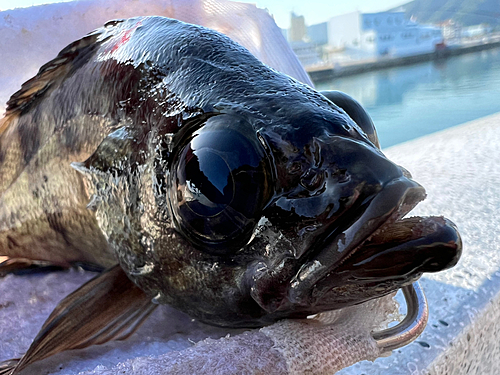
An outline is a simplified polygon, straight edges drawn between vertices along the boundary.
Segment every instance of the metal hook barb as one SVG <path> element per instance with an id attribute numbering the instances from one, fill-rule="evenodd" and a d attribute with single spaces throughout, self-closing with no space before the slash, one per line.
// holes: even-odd
<path id="1" fill-rule="evenodd" d="M 376 341 L 382 352 L 388 352 L 404 346 L 412 342 L 422 333 L 426 326 L 428 321 L 428 304 L 424 293 L 418 282 L 411 284 L 402 288 L 403 293 L 407 304 L 407 314 L 401 323 L 395 326 L 379 332 L 373 332 L 372 336 Z"/>

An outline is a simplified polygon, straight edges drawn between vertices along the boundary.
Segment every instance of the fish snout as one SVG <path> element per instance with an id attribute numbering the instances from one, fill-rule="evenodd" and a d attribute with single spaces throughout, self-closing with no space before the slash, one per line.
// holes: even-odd
<path id="1" fill-rule="evenodd" d="M 341 233 L 354 223 L 369 206 L 374 198 L 380 194 L 385 198 L 378 198 L 378 210 L 381 216 L 397 207 L 401 196 L 407 194 L 416 203 L 425 198 L 425 189 L 409 178 L 406 171 L 389 160 L 372 144 L 357 140 L 338 136 L 331 136 L 312 140 L 302 156 L 299 179 L 292 168 L 287 167 L 288 172 L 277 173 L 286 177 L 281 182 L 285 192 L 280 196 L 262 214 L 271 221 L 276 228 L 293 242 L 295 258 L 302 258 L 314 248 L 323 247 L 324 242 L 332 238 L 332 233 Z M 388 197 L 391 193 L 395 197 Z"/>

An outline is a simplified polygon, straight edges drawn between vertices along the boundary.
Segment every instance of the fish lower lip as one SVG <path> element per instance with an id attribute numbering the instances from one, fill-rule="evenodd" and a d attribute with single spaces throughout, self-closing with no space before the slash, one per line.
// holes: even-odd
<path id="1" fill-rule="evenodd" d="M 363 244 L 361 249 L 342 265 L 332 270 L 323 278 L 313 285 L 309 295 L 311 305 L 317 311 L 325 311 L 358 303 L 387 294 L 414 281 L 420 277 L 423 272 L 438 272 L 453 267 L 459 260 L 462 250 L 462 242 L 456 226 L 450 221 L 442 217 L 410 217 L 385 225 Z"/>
<path id="2" fill-rule="evenodd" d="M 462 243 L 456 227 L 450 220 L 442 217 L 409 217 L 383 227 L 375 233 L 363 245 L 363 255 L 354 254 L 349 266 L 352 277 L 367 280 L 382 279 L 386 277 L 392 277 L 396 275 L 404 277 L 418 268 L 418 272 L 435 272 L 453 267 L 458 261 L 461 254 Z"/>
<path id="3" fill-rule="evenodd" d="M 333 270 L 341 265 L 361 247 L 363 243 L 381 228 L 399 219 L 409 212 L 416 204 L 425 198 L 425 189 L 410 179 L 402 177 L 387 184 L 372 200 L 361 216 L 344 231 L 338 235 L 313 259 L 303 265 L 291 281 L 288 298 L 292 304 L 298 304 L 311 303 L 309 296 L 315 284 Z"/>

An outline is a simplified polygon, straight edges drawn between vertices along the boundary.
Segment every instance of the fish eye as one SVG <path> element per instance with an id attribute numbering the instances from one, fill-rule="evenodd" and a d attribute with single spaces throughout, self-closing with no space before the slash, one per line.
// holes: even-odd
<path id="1" fill-rule="evenodd" d="M 271 177 L 268 160 L 263 147 L 250 125 L 229 115 L 220 115 L 208 120 L 204 126 L 194 133 L 192 137 L 174 158 L 171 167 L 169 179 L 169 199 L 174 221 L 178 229 L 194 244 L 210 252 L 219 254 L 231 252 L 244 246 L 249 240 L 260 217 L 260 213 L 270 198 Z"/>

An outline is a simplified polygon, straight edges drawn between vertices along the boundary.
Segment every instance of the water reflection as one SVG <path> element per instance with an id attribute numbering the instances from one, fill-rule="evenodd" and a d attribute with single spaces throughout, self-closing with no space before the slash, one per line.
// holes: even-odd
<path id="1" fill-rule="evenodd" d="M 444 60 L 423 63 L 416 65 L 394 68 L 337 79 L 317 85 L 319 90 L 334 89 L 344 91 L 360 101 L 372 117 L 377 128 L 382 147 L 386 147 L 485 116 L 500 111 L 500 48 L 455 57 Z"/>

